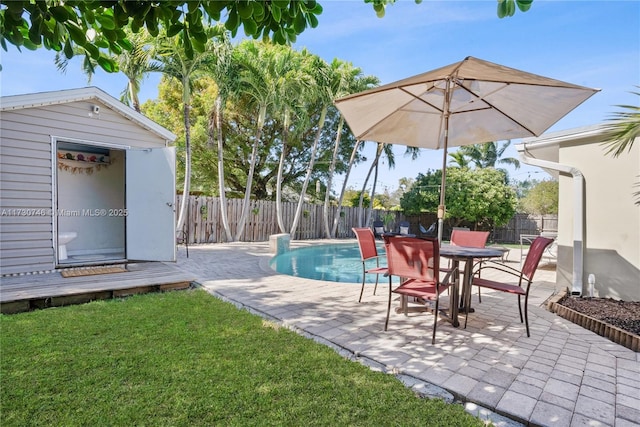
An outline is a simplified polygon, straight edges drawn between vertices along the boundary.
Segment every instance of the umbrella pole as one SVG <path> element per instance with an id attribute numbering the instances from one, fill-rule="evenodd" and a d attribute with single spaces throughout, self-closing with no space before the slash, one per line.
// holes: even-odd
<path id="1" fill-rule="evenodd" d="M 450 109 L 451 81 L 448 77 L 446 83 L 444 101 L 444 119 L 443 142 L 443 147 L 444 151 L 443 156 L 442 173 L 440 191 L 440 201 L 437 214 L 438 222 L 438 241 L 440 245 L 442 242 L 443 224 L 445 213 L 445 194 L 446 172 L 446 164 L 448 152 L 448 138 Z"/>
<path id="2" fill-rule="evenodd" d="M 447 130 L 445 127 L 445 141 L 443 159 L 442 175 L 440 189 L 440 202 L 438 208 L 437 214 L 438 222 L 438 240 L 441 245 L 442 240 L 443 228 L 443 223 L 445 212 L 445 193 L 446 171 L 447 145 Z M 448 123 L 448 117 L 444 121 Z"/>

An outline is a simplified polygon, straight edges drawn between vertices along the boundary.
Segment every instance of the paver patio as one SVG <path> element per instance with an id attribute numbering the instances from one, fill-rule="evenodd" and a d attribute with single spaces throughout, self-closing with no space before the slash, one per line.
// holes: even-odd
<path id="1" fill-rule="evenodd" d="M 280 323 L 333 348 L 345 357 L 395 375 L 418 393 L 464 403 L 467 410 L 498 425 L 583 426 L 639 426 L 640 420 L 640 355 L 578 326 L 540 307 L 554 291 L 555 271 L 542 268 L 537 271 L 529 303 L 530 339 L 519 321 L 516 296 L 483 291 L 482 303 L 478 305 L 475 289 L 473 299 L 476 312 L 469 315 L 467 328 L 455 328 L 444 321 L 438 328 L 435 346 L 429 342 L 433 315 L 413 312 L 408 316 L 391 312 L 388 331 L 383 331 L 387 297 L 386 281 L 382 279 L 377 296 L 372 295 L 373 285 L 366 287 L 362 303 L 357 303 L 360 285 L 319 281 L 278 274 L 269 268 L 269 244 L 265 242 L 201 245 L 189 247 L 189 258 L 181 247 L 177 266 L 195 275 L 201 286 L 213 294 L 262 316 Z M 293 242 L 292 246 L 328 243 L 321 242 Z M 512 260 L 520 251 L 511 251 Z"/>

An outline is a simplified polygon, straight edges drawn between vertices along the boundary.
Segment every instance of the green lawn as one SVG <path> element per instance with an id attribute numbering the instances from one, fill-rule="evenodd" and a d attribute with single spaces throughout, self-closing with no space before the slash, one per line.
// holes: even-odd
<path id="1" fill-rule="evenodd" d="M 466 413 L 461 405 L 451 405 L 439 400 L 420 399 L 392 376 L 372 371 L 363 365 L 345 360 L 329 348 L 274 325 L 209 295 L 200 290 L 145 295 L 0 317 L 1 426 L 100 426 L 104 425 L 123 426 L 211 426 L 216 425 L 267 426 L 345 425 L 380 426 L 468 426 L 485 424 Z"/>

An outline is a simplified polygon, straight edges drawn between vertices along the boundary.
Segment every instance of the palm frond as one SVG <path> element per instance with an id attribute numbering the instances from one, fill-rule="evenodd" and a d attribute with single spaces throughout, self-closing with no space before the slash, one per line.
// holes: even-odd
<path id="1" fill-rule="evenodd" d="M 605 139 L 602 144 L 605 148 L 605 153 L 617 157 L 626 152 L 630 151 L 636 138 L 640 137 L 640 107 L 636 105 L 616 105 L 625 111 L 614 112 L 610 121 L 604 125 Z M 630 92 L 633 94 L 640 96 L 640 92 Z"/>

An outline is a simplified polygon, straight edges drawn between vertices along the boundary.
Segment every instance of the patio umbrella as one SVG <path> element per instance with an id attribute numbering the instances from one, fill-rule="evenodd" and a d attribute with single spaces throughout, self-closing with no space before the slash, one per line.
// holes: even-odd
<path id="1" fill-rule="evenodd" d="M 438 238 L 442 240 L 442 226 L 445 210 L 445 189 L 447 150 L 451 147 L 540 135 L 560 119 L 599 90 L 580 86 L 514 69 L 472 57 L 468 57 L 461 61 L 441 68 L 338 99 L 334 101 L 357 139 L 435 149 L 444 149 L 442 168 L 442 179 L 438 212 Z"/>

